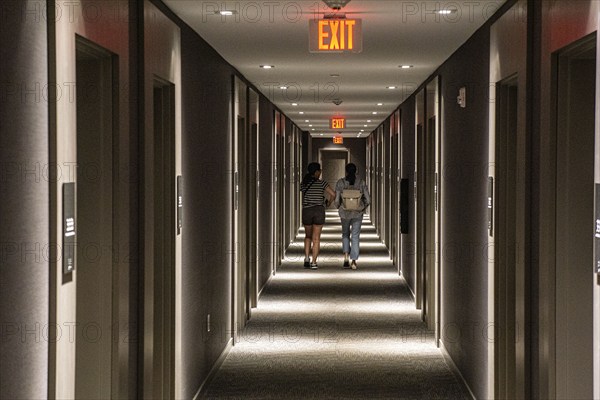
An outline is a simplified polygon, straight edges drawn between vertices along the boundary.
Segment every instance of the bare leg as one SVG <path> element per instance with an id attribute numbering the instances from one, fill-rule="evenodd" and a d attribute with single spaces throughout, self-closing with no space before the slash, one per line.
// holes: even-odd
<path id="1" fill-rule="evenodd" d="M 312 225 L 304 225 L 305 229 L 304 249 L 305 255 L 305 259 L 308 259 L 311 251 L 311 245 L 313 232 L 313 228 Z"/>
<path id="2" fill-rule="evenodd" d="M 320 249 L 320 238 L 323 225 L 313 225 L 312 234 L 313 247 L 312 250 L 313 259 L 312 261 L 313 263 L 317 263 L 317 259 L 319 255 Z"/>

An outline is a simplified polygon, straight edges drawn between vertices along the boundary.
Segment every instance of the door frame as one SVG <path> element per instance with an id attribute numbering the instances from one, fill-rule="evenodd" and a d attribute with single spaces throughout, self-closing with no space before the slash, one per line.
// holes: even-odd
<path id="1" fill-rule="evenodd" d="M 556 144 L 556 209 L 555 218 L 556 240 L 554 257 L 555 261 L 554 313 L 556 320 L 554 335 L 555 359 L 554 373 L 556 377 L 560 376 L 559 368 L 568 369 L 569 365 L 565 362 L 565 366 L 559 361 L 565 361 L 560 358 L 561 353 L 559 346 L 569 341 L 568 333 L 563 331 L 569 324 L 564 324 L 561 316 L 568 315 L 568 310 L 563 309 L 566 302 L 560 302 L 560 293 L 565 290 L 564 282 L 560 278 L 561 269 L 559 263 L 562 257 L 567 256 L 562 250 L 560 240 L 563 233 L 560 228 L 560 214 L 562 203 L 565 199 L 561 196 L 564 182 L 573 176 L 560 168 L 562 158 L 568 157 L 569 140 L 574 138 L 572 132 L 565 141 L 563 136 L 566 123 L 560 112 L 567 104 L 567 97 L 563 97 L 563 93 L 559 92 L 563 85 L 570 88 L 571 83 L 567 78 L 572 76 L 569 71 L 564 71 L 563 67 L 572 59 L 583 52 L 594 49 L 596 56 L 598 51 L 598 36 L 595 32 L 569 44 L 553 53 L 552 60 L 552 105 L 556 110 L 551 122 L 551 133 Z M 562 395 L 559 390 L 564 389 L 559 383 L 558 377 L 555 381 L 556 398 Z M 598 104 L 596 104 L 594 119 L 594 127 L 598 127 Z M 589 281 L 593 303 L 594 292 L 592 279 Z M 593 379 L 594 373 L 592 370 L 592 395 L 596 384 Z M 599 64 L 597 58 L 595 68 L 597 77 Z M 590 263 L 590 271 L 594 265 L 593 254 Z M 595 153 L 595 166 L 598 160 L 598 153 Z M 565 338 L 564 342 L 559 341 L 561 337 Z M 595 89 L 596 101 L 598 91 Z M 592 339 L 593 337 L 593 320 L 592 323 Z M 594 218 L 590 214 L 590 221 Z M 596 80 L 596 88 L 599 86 Z M 597 136 L 597 130 L 593 133 Z M 592 369 L 594 364 L 592 358 Z"/>
<path id="2" fill-rule="evenodd" d="M 105 127 L 101 132 L 102 140 L 109 139 L 111 143 L 103 145 L 103 149 L 99 149 L 100 154 L 108 149 L 107 153 L 110 153 L 110 159 L 107 163 L 111 170 L 110 199 L 111 197 L 110 240 L 101 243 L 105 245 L 110 241 L 110 249 L 118 248 L 117 236 L 118 228 L 119 203 L 114 201 L 115 195 L 118 191 L 118 181 L 115 177 L 118 169 L 118 148 L 114 144 L 118 143 L 119 133 L 118 125 L 119 119 L 119 94 L 114 90 L 113 83 L 119 80 L 118 55 L 80 35 L 75 34 L 75 43 L 76 69 L 77 71 L 77 56 L 82 53 L 100 63 L 102 72 L 110 72 L 108 82 L 103 78 L 102 85 L 110 85 L 110 99 L 102 98 L 102 102 L 110 102 L 110 127 Z M 120 297 L 119 291 L 112 290 L 113 287 L 119 287 L 118 263 L 111 256 L 111 295 L 110 312 L 111 326 L 102 328 L 109 329 L 118 325 L 119 321 L 118 313 Z M 119 368 L 118 351 L 118 346 L 111 346 L 110 390 L 113 396 L 118 393 L 118 372 Z M 80 215 L 80 207 L 84 202 L 78 201 L 81 184 L 79 174 L 83 168 L 78 168 L 76 183 L 76 221 Z M 80 293 L 79 282 L 81 278 L 81 269 L 79 269 L 78 276 L 75 284 L 77 288 L 76 295 Z M 79 124 L 76 124 L 76 144 L 80 145 L 80 133 Z M 74 379 L 75 393 L 77 395 L 77 373 L 81 371 L 76 367 Z M 78 167 L 82 165 L 78 148 L 76 154 Z M 99 166 L 101 171 L 105 171 L 104 163 Z M 103 254 L 103 246 L 101 245 L 99 254 Z M 80 308 L 76 307 L 76 317 Z M 76 229 L 81 232 L 81 225 Z M 76 346 L 81 341 L 75 341 Z M 76 350 L 75 354 L 76 360 L 78 355 Z M 81 88 L 78 83 L 77 88 Z"/>

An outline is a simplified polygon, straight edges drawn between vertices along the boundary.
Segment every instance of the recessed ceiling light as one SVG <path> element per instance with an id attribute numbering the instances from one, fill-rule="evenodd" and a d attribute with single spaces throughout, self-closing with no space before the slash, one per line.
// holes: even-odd
<path id="1" fill-rule="evenodd" d="M 314 125 L 310 124 L 309 127 L 312 127 Z"/>
<path id="2" fill-rule="evenodd" d="M 457 11 L 456 9 L 442 9 L 436 12 L 439 14 L 446 15 L 448 15 L 454 13 L 458 12 Z"/>
<path id="3" fill-rule="evenodd" d="M 323 133 L 321 133 L 320 136 L 323 136 Z"/>
<path id="4" fill-rule="evenodd" d="M 377 115 L 379 113 L 375 111 L 376 112 L 372 112 L 373 115 Z"/>
<path id="5" fill-rule="evenodd" d="M 306 123 L 310 122 L 310 120 L 305 120 Z"/>
<path id="6" fill-rule="evenodd" d="M 260 65 L 260 68 L 267 69 L 272 69 L 276 67 L 273 65 Z"/>
<path id="7" fill-rule="evenodd" d="M 313 131 L 315 131 L 314 127 L 312 130 Z"/>
<path id="8" fill-rule="evenodd" d="M 385 104 L 381 103 L 377 103 L 377 106 L 382 106 Z"/>
<path id="9" fill-rule="evenodd" d="M 364 125 L 364 127 L 368 127 L 368 125 Z"/>
<path id="10" fill-rule="evenodd" d="M 305 113 L 302 111 L 300 111 L 299 114 L 302 115 Z"/>
<path id="11" fill-rule="evenodd" d="M 285 90 L 289 88 L 286 86 L 280 86 L 280 89 Z"/>
<path id="12" fill-rule="evenodd" d="M 298 106 L 298 103 L 293 103 L 290 105 L 294 106 Z"/>
<path id="13" fill-rule="evenodd" d="M 214 12 L 224 16 L 229 16 L 233 15 L 237 13 L 235 10 L 221 10 L 223 11 Z"/>
<path id="14" fill-rule="evenodd" d="M 371 123 L 373 121 L 371 120 L 367 120 L 368 123 Z"/>
<path id="15" fill-rule="evenodd" d="M 330 74 L 330 76 L 336 78 L 341 76 L 338 74 Z"/>
<path id="16" fill-rule="evenodd" d="M 360 131 L 363 132 L 364 132 L 364 128 L 363 130 Z"/>
<path id="17" fill-rule="evenodd" d="M 405 69 L 409 69 L 414 67 L 411 65 L 400 65 L 400 68 Z"/>
<path id="18" fill-rule="evenodd" d="M 388 86 L 387 89 L 393 90 L 397 88 L 396 86 Z"/>

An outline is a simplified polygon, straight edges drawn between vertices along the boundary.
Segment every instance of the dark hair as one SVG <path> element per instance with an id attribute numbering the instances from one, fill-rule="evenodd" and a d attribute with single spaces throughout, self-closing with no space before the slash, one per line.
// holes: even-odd
<path id="1" fill-rule="evenodd" d="M 357 168 L 355 164 L 351 163 L 348 163 L 345 168 L 346 172 L 346 176 L 345 179 L 351 184 L 349 185 L 354 185 L 356 180 L 356 176 Z"/>
<path id="2" fill-rule="evenodd" d="M 301 184 L 305 185 L 311 182 L 317 178 L 313 177 L 316 172 L 321 170 L 320 164 L 315 162 L 313 162 L 308 165 L 307 170 L 308 173 L 305 175 L 303 180 Z"/>

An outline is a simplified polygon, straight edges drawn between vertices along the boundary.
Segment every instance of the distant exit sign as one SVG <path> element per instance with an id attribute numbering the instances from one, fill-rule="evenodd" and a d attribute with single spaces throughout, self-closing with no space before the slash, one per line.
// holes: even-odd
<path id="1" fill-rule="evenodd" d="M 331 118 L 330 123 L 330 129 L 345 129 L 346 125 L 345 122 L 345 118 Z"/>
<path id="2" fill-rule="evenodd" d="M 334 136 L 333 139 L 333 143 L 336 144 L 343 144 L 343 137 L 341 136 Z"/>
<path id="3" fill-rule="evenodd" d="M 309 21 L 309 48 L 310 52 L 353 52 L 358 53 L 362 52 L 362 19 L 357 19 L 334 18 L 330 19 L 314 19 Z"/>

